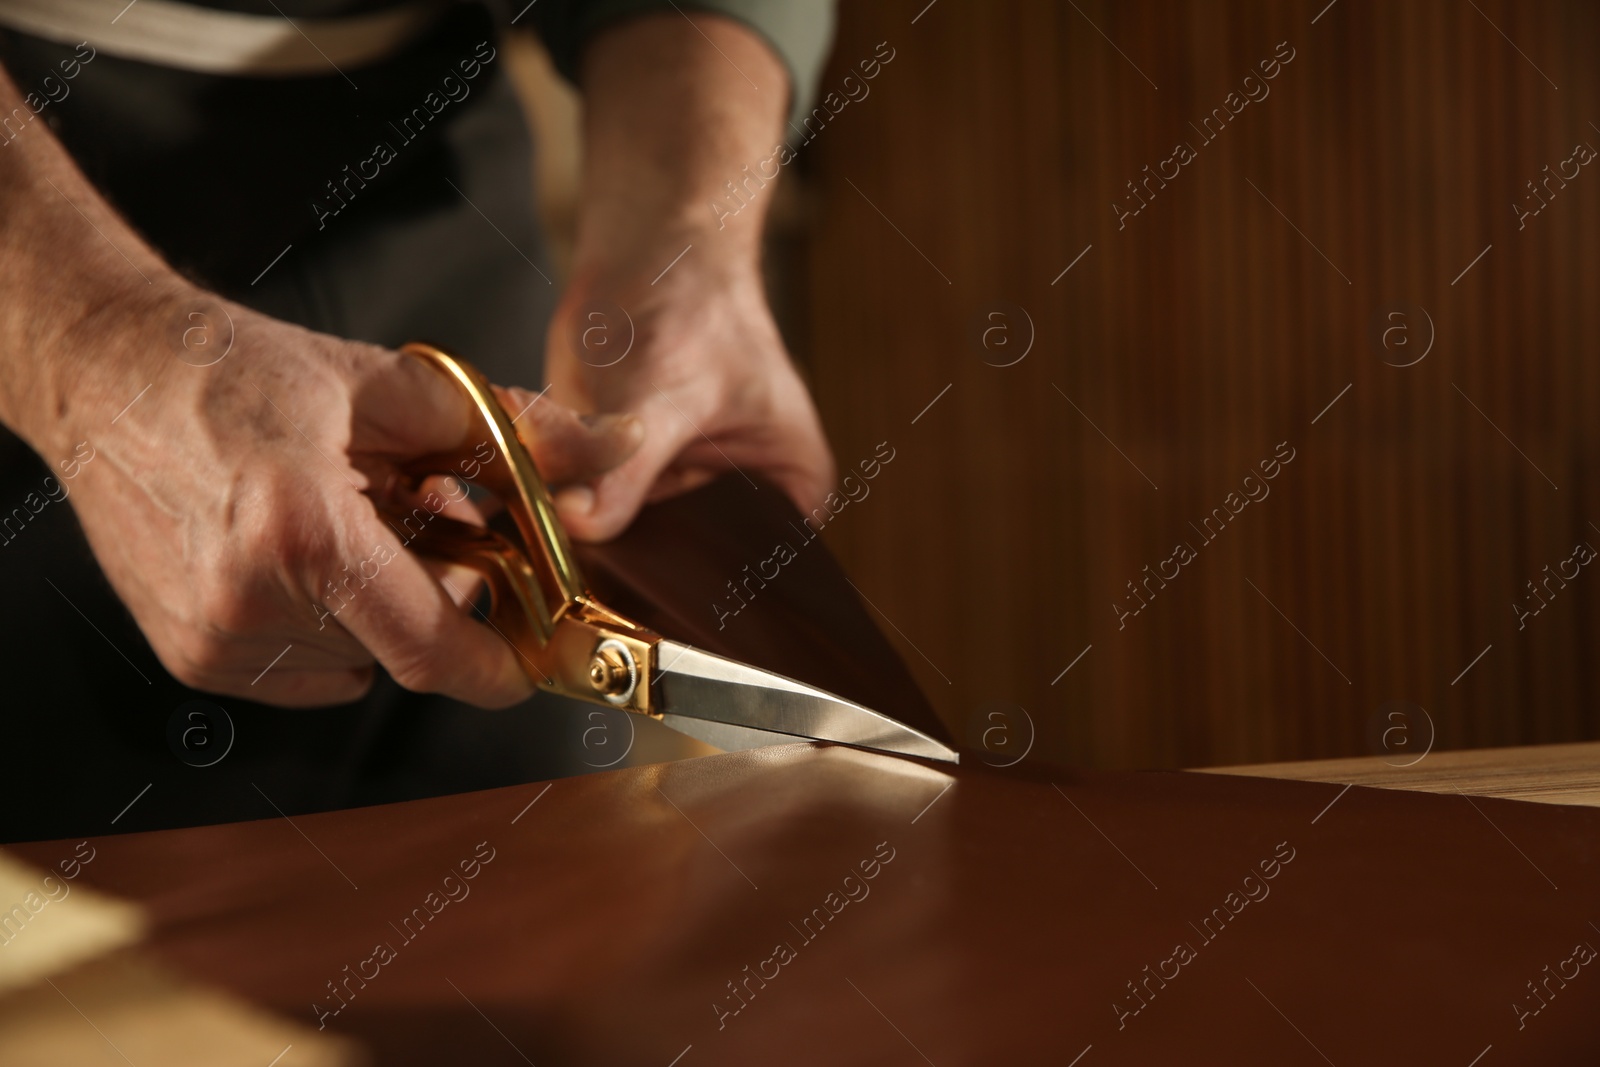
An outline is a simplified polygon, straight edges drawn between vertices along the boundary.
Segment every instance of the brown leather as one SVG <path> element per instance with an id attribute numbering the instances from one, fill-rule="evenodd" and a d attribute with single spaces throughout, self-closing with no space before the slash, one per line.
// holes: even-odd
<path id="1" fill-rule="evenodd" d="M 844 748 L 798 745 L 377 808 L 103 839 L 83 878 L 151 905 L 157 953 L 171 963 L 315 1026 L 314 1004 L 339 1007 L 326 985 L 362 968 L 372 977 L 326 1025 L 369 1043 L 380 1063 L 667 1064 L 692 1044 L 681 1064 L 1066 1064 L 1092 1044 L 1081 1063 L 1466 1064 L 1492 1044 L 1484 1063 L 1592 1064 L 1600 1050 L 1600 963 L 1568 964 L 1576 944 L 1600 945 L 1594 902 L 1600 886 L 1600 811 L 1510 802 L 1179 773 L 1001 774 L 973 761 L 951 772 Z M 1138 1006 L 1127 985 L 1161 969 L 1178 973 L 1120 1028 L 1115 1004 Z M 1538 1007 L 1526 984 L 1578 966 L 1520 1031 L 1512 1004 Z M 402 920 L 447 888 L 464 897 L 404 932 Z M 775 972 L 736 1015 L 727 983 Z M 1209 942 L 1195 925 L 1255 893 Z M 475 853 L 493 856 L 470 881 L 445 879 Z M 831 905 L 841 909 L 806 940 L 804 920 Z M 21 851 L 44 863 L 65 846 L 27 845 Z M 1196 952 L 1185 965 L 1164 964 L 1180 943 Z M 364 963 L 382 943 L 396 954 L 388 964 Z M 892 853 L 865 882 L 858 865 Z M 768 962 L 782 943 L 794 952 L 788 963 Z"/>
<path id="2" fill-rule="evenodd" d="M 700 490 L 648 507 L 623 536 L 607 544 L 577 546 L 584 575 L 602 601 L 666 636 L 801 680 L 873 708 L 948 743 L 950 736 L 832 556 L 779 489 L 730 474 Z M 773 561 L 778 545 L 788 546 L 794 558 L 780 566 Z"/>

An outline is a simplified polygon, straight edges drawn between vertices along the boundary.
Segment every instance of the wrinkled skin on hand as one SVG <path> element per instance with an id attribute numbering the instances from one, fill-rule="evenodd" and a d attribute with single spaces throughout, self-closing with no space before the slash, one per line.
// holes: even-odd
<path id="1" fill-rule="evenodd" d="M 458 485 L 438 480 L 413 488 L 401 472 L 408 460 L 465 444 L 474 424 L 469 403 L 457 386 L 414 357 L 309 331 L 228 303 L 235 338 L 227 357 L 210 367 L 189 366 L 163 351 L 104 352 L 104 358 L 147 362 L 151 388 L 117 422 L 81 428 L 96 450 L 70 497 L 101 567 L 169 672 L 194 688 L 286 706 L 327 705 L 356 699 L 369 689 L 376 661 L 409 689 L 446 694 L 488 708 L 525 699 L 532 687 L 515 652 L 494 630 L 472 618 L 464 603 L 478 588 L 469 570 L 424 563 L 378 513 L 378 504 L 411 507 L 431 489 L 442 513 L 467 522 L 481 519 Z M 513 414 L 547 478 L 557 486 L 597 475 L 631 455 L 641 436 L 637 422 L 622 417 L 587 422 L 549 399 L 509 389 L 501 394 Z"/>
<path id="2" fill-rule="evenodd" d="M 692 250 L 655 285 L 640 275 L 578 277 L 566 293 L 550 329 L 546 360 L 551 396 L 585 411 L 630 414 L 641 422 L 644 437 L 637 452 L 593 485 L 571 488 L 556 497 L 562 519 L 576 538 L 603 541 L 622 531 L 644 503 L 691 490 L 732 469 L 776 483 L 805 512 L 819 504 L 834 480 L 834 464 L 813 402 L 785 350 L 754 269 L 702 267 Z M 618 359 L 618 348 L 632 341 L 626 355 Z"/>

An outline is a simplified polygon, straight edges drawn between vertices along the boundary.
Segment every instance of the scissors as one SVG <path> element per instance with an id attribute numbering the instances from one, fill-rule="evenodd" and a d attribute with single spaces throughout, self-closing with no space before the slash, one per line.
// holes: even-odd
<path id="1" fill-rule="evenodd" d="M 466 361 L 436 346 L 412 343 L 401 349 L 445 374 L 469 396 L 481 417 L 483 437 L 473 433 L 457 452 L 431 455 L 410 466 L 411 476 L 448 475 L 479 485 L 503 502 L 516 536 L 428 514 L 424 522 L 390 511 L 387 516 L 407 531 L 408 547 L 422 555 L 470 566 L 485 579 L 491 600 L 485 619 L 513 646 L 532 682 L 544 690 L 644 715 L 723 750 L 732 751 L 808 739 L 933 760 L 958 762 L 958 754 L 944 744 L 887 716 L 804 683 L 665 638 L 601 604 L 587 588 L 549 492 L 528 451 L 487 380 Z"/>

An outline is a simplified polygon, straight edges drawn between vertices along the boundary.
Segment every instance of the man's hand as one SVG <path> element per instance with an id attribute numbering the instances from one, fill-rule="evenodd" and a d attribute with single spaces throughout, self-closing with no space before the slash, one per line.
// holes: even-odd
<path id="1" fill-rule="evenodd" d="M 789 81 L 781 62 L 755 33 L 730 19 L 697 15 L 639 17 L 601 34 L 585 54 L 585 174 L 574 276 L 549 331 L 546 368 L 551 398 L 583 411 L 631 413 L 643 424 L 644 440 L 635 456 L 590 487 L 574 488 L 556 497 L 562 518 L 576 538 L 601 541 L 622 531 L 644 502 L 691 489 L 732 468 L 773 480 L 805 511 L 820 503 L 833 481 L 833 463 L 813 402 L 791 363 L 767 306 L 760 277 L 760 235 L 775 183 L 744 185 L 749 206 L 719 215 L 711 204 L 728 199 L 726 183 L 743 181 L 781 140 Z"/>
<path id="2" fill-rule="evenodd" d="M 283 705 L 322 705 L 357 699 L 370 685 L 375 660 L 408 688 L 440 692 L 483 706 L 509 705 L 531 691 L 520 658 L 492 628 L 472 620 L 463 603 L 478 588 L 470 572 L 424 564 L 404 543 L 437 514 L 473 521 L 477 516 L 459 484 L 436 479 L 414 491 L 401 473 L 411 459 L 473 443 L 469 402 L 456 386 L 416 358 L 303 330 L 220 300 L 182 280 L 126 225 L 83 178 L 44 124 L 35 122 L 0 148 L 0 329 L 0 419 L 52 465 L 93 455 L 75 471 L 70 498 L 99 564 L 164 664 L 179 680 L 198 688 Z M 625 417 L 586 421 L 549 399 L 513 390 L 503 394 L 546 477 L 556 486 L 597 476 L 631 456 L 642 438 L 638 421 Z M 25 105 L 0 69 L 0 114 Z M 401 505 L 414 521 L 392 526 L 378 514 L 377 504 Z"/>
<path id="3" fill-rule="evenodd" d="M 695 488 L 731 468 L 768 477 L 804 509 L 819 503 L 832 483 L 832 460 L 814 406 L 787 355 L 754 272 L 688 262 L 697 246 L 655 286 L 639 276 L 579 282 L 569 289 L 551 326 L 546 356 L 551 395 L 590 411 L 632 413 L 643 426 L 643 444 L 632 458 L 593 484 L 569 488 L 556 496 L 562 519 L 575 537 L 589 541 L 614 537 L 631 521 L 641 504 Z M 631 349 L 617 363 L 610 363 L 631 337 Z"/>
<path id="4" fill-rule="evenodd" d="M 325 705 L 359 698 L 370 685 L 374 659 L 408 689 L 443 693 L 482 706 L 501 707 L 525 698 L 532 688 L 518 655 L 493 630 L 472 620 L 462 602 L 477 589 L 470 570 L 426 566 L 405 544 L 439 514 L 472 522 L 477 517 L 458 481 L 431 481 L 424 491 L 408 489 L 402 466 L 416 457 L 472 445 L 471 407 L 457 386 L 415 358 L 310 332 L 213 299 L 213 330 L 232 319 L 233 349 L 214 367 L 193 367 L 171 354 L 188 309 L 204 297 L 186 293 L 134 310 L 130 329 L 80 341 L 123 369 L 142 367 L 151 383 L 146 394 L 111 425 L 115 410 L 77 413 L 74 432 L 95 447 L 95 462 L 84 466 L 71 498 L 100 565 L 170 673 L 194 688 L 288 706 Z M 534 443 L 536 461 L 555 485 L 594 476 L 625 458 L 638 443 L 638 426 L 616 418 L 591 427 L 567 410 L 545 401 L 529 406 L 519 427 Z M 375 498 L 413 515 L 409 524 L 390 524 L 377 514 Z M 514 414 L 533 397 L 507 394 Z M 114 340 L 144 335 L 143 344 Z"/>

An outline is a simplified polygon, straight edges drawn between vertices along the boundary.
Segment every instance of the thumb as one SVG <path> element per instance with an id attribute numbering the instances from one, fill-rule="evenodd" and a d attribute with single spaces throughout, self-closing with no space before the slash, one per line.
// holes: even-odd
<path id="1" fill-rule="evenodd" d="M 644 438 L 644 425 L 634 414 L 579 415 L 575 410 L 555 402 L 547 395 L 516 387 L 496 387 L 497 396 L 513 421 L 519 437 L 527 444 L 542 478 L 553 487 L 593 481 L 628 460 L 638 450 Z"/>
<path id="2" fill-rule="evenodd" d="M 569 488 L 557 494 L 556 503 L 561 519 L 573 537 L 585 541 L 605 541 L 617 536 L 631 523 L 665 470 L 678 459 L 686 444 L 699 437 L 699 433 L 670 404 L 647 401 L 631 417 L 640 427 L 641 439 L 636 451 L 626 460 L 588 485 Z"/>
<path id="3" fill-rule="evenodd" d="M 352 450 L 402 458 L 454 450 L 465 441 L 476 419 L 474 406 L 462 389 L 439 371 L 413 356 L 364 345 L 369 357 L 358 361 L 351 387 L 353 415 Z"/>

